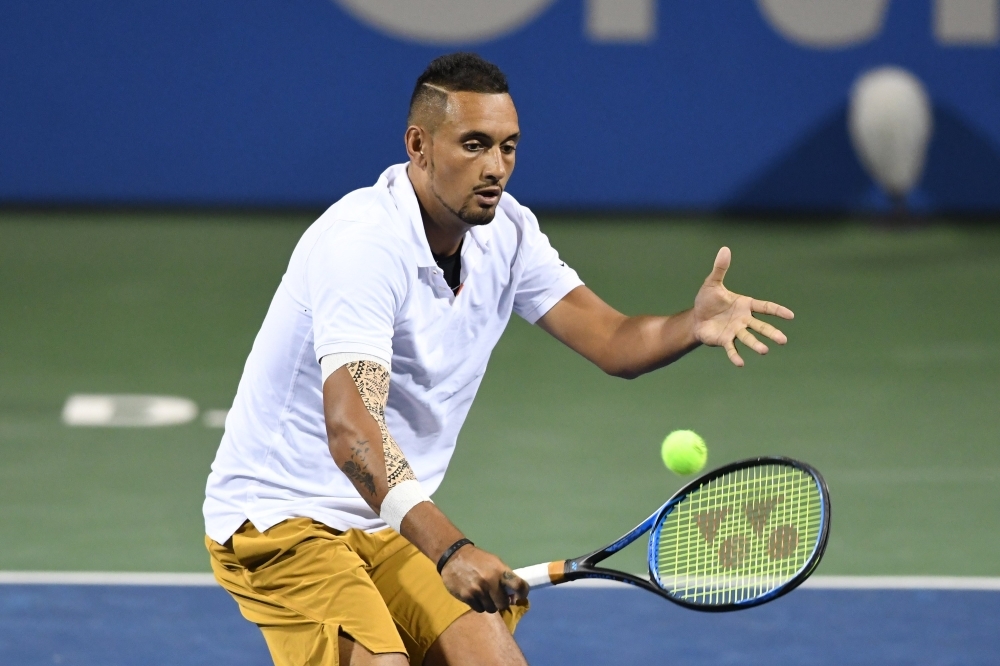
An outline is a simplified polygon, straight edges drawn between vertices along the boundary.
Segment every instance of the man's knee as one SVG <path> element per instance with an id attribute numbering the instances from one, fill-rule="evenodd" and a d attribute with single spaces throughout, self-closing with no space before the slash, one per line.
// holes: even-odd
<path id="1" fill-rule="evenodd" d="M 450 625 L 428 651 L 424 661 L 424 666 L 457 666 L 467 664 L 475 664 L 485 666 L 527 666 L 527 662 L 500 614 L 478 613 L 470 611 Z"/>

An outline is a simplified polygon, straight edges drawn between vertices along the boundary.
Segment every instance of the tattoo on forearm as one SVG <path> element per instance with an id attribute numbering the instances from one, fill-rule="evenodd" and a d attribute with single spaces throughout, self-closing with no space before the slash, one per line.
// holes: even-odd
<path id="1" fill-rule="evenodd" d="M 387 485 L 389 489 L 406 480 L 415 480 L 416 478 L 405 457 L 388 431 L 385 421 L 385 408 L 388 397 L 390 375 L 388 370 L 378 363 L 367 361 L 350 362 L 347 367 L 358 389 L 366 408 L 379 426 L 382 437 L 383 453 L 386 469 Z"/>
<path id="2" fill-rule="evenodd" d="M 351 445 L 351 458 L 347 460 L 341 469 L 359 489 L 363 487 L 374 498 L 376 494 L 376 488 L 373 475 L 368 469 L 368 456 L 370 449 L 367 440 L 359 440 L 355 445 Z"/>

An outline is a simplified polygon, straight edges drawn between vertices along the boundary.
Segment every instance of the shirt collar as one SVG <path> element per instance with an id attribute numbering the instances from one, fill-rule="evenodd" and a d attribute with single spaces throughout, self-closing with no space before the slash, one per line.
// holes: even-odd
<path id="1" fill-rule="evenodd" d="M 418 200 L 407 172 L 407 163 L 392 166 L 385 173 L 390 191 L 399 209 L 408 220 L 412 245 L 415 247 L 418 267 L 432 267 L 437 265 L 430 249 L 423 223 Z M 491 225 L 473 226 L 467 234 L 484 254 L 489 252 L 492 235 Z M 503 214 L 498 208 L 497 215 Z"/>
<path id="2" fill-rule="evenodd" d="M 400 211 L 408 220 L 410 233 L 410 242 L 415 251 L 418 267 L 432 267 L 436 266 L 423 225 L 419 204 L 414 190 L 406 172 L 407 163 L 392 166 L 385 173 L 390 191 Z"/>

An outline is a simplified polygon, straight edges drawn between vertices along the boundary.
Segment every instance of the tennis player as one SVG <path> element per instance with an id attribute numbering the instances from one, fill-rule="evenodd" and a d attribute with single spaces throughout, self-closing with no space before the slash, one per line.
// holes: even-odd
<path id="1" fill-rule="evenodd" d="M 742 365 L 734 340 L 763 355 L 768 348 L 750 333 L 751 329 L 782 345 L 786 336 L 753 313 L 792 317 L 787 308 L 732 293 L 722 285 L 731 254 L 723 247 L 691 310 L 671 316 L 625 317 L 590 291 L 550 245 L 533 214 L 506 192 L 520 136 L 517 114 L 502 71 L 475 55 L 460 53 L 435 59 L 418 79 L 410 103 L 405 140 L 408 162 L 388 168 L 373 186 L 350 193 L 325 212 L 299 240 L 250 353 L 209 479 L 204 507 L 208 548 L 215 577 L 236 599 L 244 616 L 260 627 L 276 665 L 517 665 L 526 663 L 511 634 L 527 607 L 528 586 L 498 557 L 474 546 L 429 498 L 441 482 L 492 351 L 513 312 L 540 327 L 612 375 L 631 378 L 669 364 L 701 344 L 724 347 L 734 365 Z M 503 492 L 501 472 L 481 478 L 484 493 Z"/>

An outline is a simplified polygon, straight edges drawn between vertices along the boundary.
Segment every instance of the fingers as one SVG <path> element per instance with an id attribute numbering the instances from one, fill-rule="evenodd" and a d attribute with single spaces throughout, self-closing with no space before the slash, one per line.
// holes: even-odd
<path id="1" fill-rule="evenodd" d="M 521 587 L 512 580 L 508 582 L 501 582 L 497 580 L 482 579 L 477 587 L 471 594 L 469 599 L 463 599 L 472 609 L 478 612 L 494 613 L 508 609 L 512 603 L 512 596 L 510 590 Z M 519 593 L 515 591 L 513 598 L 516 600 Z M 526 593 L 521 598 L 526 598 Z M 523 581 L 518 580 L 523 585 Z"/>
<path id="2" fill-rule="evenodd" d="M 765 336 L 779 344 L 783 345 L 787 343 L 787 337 L 783 332 L 766 322 L 751 318 L 747 327 Z"/>
<path id="3" fill-rule="evenodd" d="M 502 577 L 504 587 L 508 595 L 514 602 L 527 599 L 530 588 L 529 584 L 511 571 L 507 570 Z"/>
<path id="4" fill-rule="evenodd" d="M 794 313 L 787 308 L 773 302 L 751 299 L 751 309 L 753 312 L 776 316 L 790 320 L 794 318 Z"/>
<path id="5" fill-rule="evenodd" d="M 481 613 L 495 613 L 509 608 L 513 602 L 527 598 L 529 587 L 527 583 L 519 577 L 496 556 L 478 549 L 473 546 L 469 546 L 458 551 L 442 570 L 442 579 L 447 589 L 459 599 L 469 605 L 472 610 Z"/>
<path id="6" fill-rule="evenodd" d="M 465 594 L 457 595 L 460 600 L 469 605 L 471 609 L 478 613 L 497 613 L 499 597 L 492 594 L 486 581 L 481 581 L 480 585 L 470 588 Z M 509 602 L 500 604 L 504 608 L 509 607 Z M 504 600 L 506 600 L 506 595 L 504 594 Z"/>
<path id="7" fill-rule="evenodd" d="M 479 593 L 478 600 L 482 607 L 482 612 L 484 612 L 492 614 L 498 612 L 499 609 L 497 603 L 497 599 L 493 596 L 495 592 L 488 590 L 484 591 L 482 589 Z"/>
<path id="8" fill-rule="evenodd" d="M 746 329 L 740 329 L 736 334 L 736 338 L 742 343 L 757 353 L 762 355 L 767 354 L 768 350 L 767 346 L 762 343 Z"/>
<path id="9" fill-rule="evenodd" d="M 469 605 L 471 609 L 478 613 L 495 613 L 510 606 L 506 591 L 497 586 L 492 585 L 486 580 L 480 580 L 468 587 L 464 593 L 456 595 L 458 599 Z"/>
<path id="10" fill-rule="evenodd" d="M 510 606 L 510 599 L 505 588 L 503 583 L 498 581 L 497 583 L 489 586 L 488 591 L 491 600 L 495 610 L 493 612 L 501 610 L 507 610 Z"/>
<path id="11" fill-rule="evenodd" d="M 705 281 L 705 285 L 721 285 L 731 262 L 731 250 L 727 247 L 722 247 L 719 251 L 716 257 L 713 269 Z"/>
<path id="12" fill-rule="evenodd" d="M 488 594 L 490 600 L 483 599 L 482 604 L 486 612 L 494 612 L 506 610 L 515 602 L 527 599 L 529 588 L 528 584 L 509 569 L 507 569 L 501 574 L 499 584 L 492 584 L 488 581 L 484 581 L 485 585 L 484 592 Z M 489 610 L 491 601 L 494 610 Z"/>
<path id="13" fill-rule="evenodd" d="M 737 351 L 734 342 L 731 340 L 725 343 L 724 347 L 731 362 L 738 367 L 744 367 L 744 362 Z"/>

